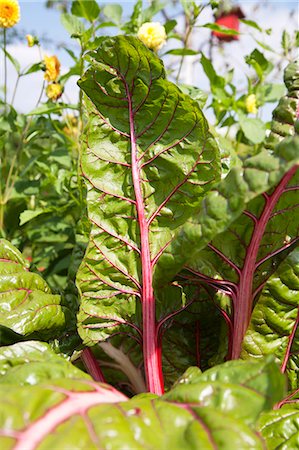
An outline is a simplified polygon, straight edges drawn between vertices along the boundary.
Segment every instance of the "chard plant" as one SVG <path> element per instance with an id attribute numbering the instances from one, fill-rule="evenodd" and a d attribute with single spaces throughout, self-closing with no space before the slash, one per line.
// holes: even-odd
<path id="1" fill-rule="evenodd" d="M 163 311 L 163 302 L 171 302 L 172 291 L 165 293 L 166 299 L 161 299 L 154 293 L 153 278 L 154 271 L 161 256 L 176 236 L 177 231 L 197 209 L 203 196 L 219 178 L 219 156 L 215 141 L 209 132 L 207 123 L 196 102 L 184 94 L 173 84 L 165 79 L 164 67 L 159 59 L 136 38 L 120 37 L 105 39 L 98 51 L 91 55 L 91 67 L 80 81 L 80 85 L 90 98 L 94 106 L 90 106 L 90 124 L 85 135 L 85 148 L 82 155 L 82 172 L 88 183 L 89 216 L 92 226 L 89 245 L 77 278 L 82 300 L 79 321 L 80 331 L 85 343 L 93 342 L 106 339 L 109 335 L 121 332 L 125 327 L 130 327 L 137 342 L 142 342 L 146 380 L 149 391 L 160 394 L 164 391 L 161 361 L 161 342 L 159 334 L 160 324 L 178 308 L 175 303 Z M 156 301 L 160 302 L 160 321 L 156 316 Z M 180 307 L 185 307 L 182 300 Z"/>
<path id="2" fill-rule="evenodd" d="M 162 61 L 135 36 L 100 37 L 88 44 L 89 31 L 84 31 L 70 13 L 63 18 L 71 31 L 75 27 L 89 50 L 80 68 L 80 86 L 84 104 L 86 124 L 81 140 L 80 170 L 87 189 L 87 213 L 85 233 L 90 230 L 87 249 L 84 239 L 72 245 L 72 257 L 68 259 L 69 287 L 58 294 L 12 243 L 4 239 L 0 239 L 0 444 L 4 449 L 33 450 L 42 448 L 111 449 L 133 448 L 144 449 L 293 449 L 298 445 L 299 393 L 298 326 L 299 322 L 298 185 L 299 146 L 298 129 L 299 63 L 290 63 L 285 72 L 286 94 L 274 111 L 269 137 L 246 154 L 231 153 L 228 166 L 221 158 L 216 132 L 212 134 L 197 101 L 167 79 Z M 100 10 L 92 0 L 88 11 L 81 0 L 72 4 L 72 13 L 93 24 Z M 119 9 L 108 7 L 107 11 L 117 20 Z M 138 23 L 138 1 L 133 14 Z M 208 73 L 209 63 L 202 60 Z M 75 276 L 78 294 L 73 283 Z"/>

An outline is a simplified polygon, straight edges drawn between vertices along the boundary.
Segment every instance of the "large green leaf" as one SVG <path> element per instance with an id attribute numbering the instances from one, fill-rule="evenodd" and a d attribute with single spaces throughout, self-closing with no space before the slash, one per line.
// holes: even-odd
<path id="1" fill-rule="evenodd" d="M 178 383 L 167 395 L 160 398 L 143 394 L 130 400 L 108 385 L 94 383 L 87 380 L 57 380 L 32 386 L 16 386 L 0 384 L 1 401 L 0 412 L 0 443 L 2 449 L 31 450 L 39 448 L 60 448 L 117 450 L 127 448 L 156 450 L 170 448 L 176 450 L 186 449 L 253 450 L 265 449 L 263 440 L 255 429 L 255 424 L 261 413 L 268 411 L 275 401 L 283 395 L 283 377 L 272 361 L 250 363 L 240 361 L 219 366 L 205 376 L 193 370 L 194 376 L 188 375 L 187 384 Z"/>
<path id="2" fill-rule="evenodd" d="M 231 322 L 232 333 L 231 337 L 232 351 L 231 356 L 234 358 L 239 357 L 243 338 L 249 324 L 254 300 L 269 276 L 273 273 L 280 262 L 292 249 L 298 240 L 299 209 L 297 201 L 299 180 L 298 164 L 295 158 L 288 169 L 275 187 L 250 201 L 243 207 L 242 214 L 233 221 L 223 233 L 216 235 L 213 239 L 197 258 L 188 264 L 188 270 L 201 280 L 231 296 L 233 312 Z M 275 173 L 275 165 L 272 172 L 270 163 L 271 157 L 264 159 L 260 167 L 254 166 L 248 159 L 245 164 L 248 169 L 245 173 L 246 181 L 250 183 L 253 189 L 259 189 L 265 182 L 269 182 L 271 176 Z M 283 141 L 280 145 L 283 154 L 289 153 L 298 158 L 299 139 L 294 139 L 288 142 Z M 277 172 L 283 174 L 286 168 L 281 161 Z M 264 177 L 262 170 L 266 168 L 272 175 Z M 254 175 L 255 171 L 260 174 L 256 178 Z"/>
<path id="3" fill-rule="evenodd" d="M 47 343 L 35 341 L 28 341 L 14 344 L 10 346 L 5 346 L 0 348 L 0 383 L 4 384 L 23 385 L 34 385 L 49 380 L 61 378 L 91 378 L 86 374 L 78 369 L 64 358 L 56 354 Z"/>
<path id="4" fill-rule="evenodd" d="M 134 330 L 141 328 L 140 297 L 144 298 L 145 283 L 142 277 L 149 275 L 166 246 L 173 240 L 177 229 L 188 220 L 199 205 L 201 198 L 219 177 L 219 158 L 216 144 L 209 132 L 207 123 L 197 103 L 184 94 L 172 83 L 166 80 L 162 62 L 136 38 L 120 36 L 105 39 L 98 50 L 90 55 L 91 66 L 79 83 L 94 105 L 88 104 L 90 122 L 84 138 L 85 142 L 81 159 L 82 169 L 88 185 L 88 212 L 92 227 L 89 245 L 77 278 L 78 285 L 81 293 L 81 311 L 79 315 L 80 333 L 85 343 L 91 344 L 121 330 L 123 324 L 131 324 Z M 162 303 L 162 295 L 156 301 Z M 160 313 L 164 304 L 158 306 Z M 179 305 L 175 301 L 174 308 Z"/>
<path id="5" fill-rule="evenodd" d="M 0 241 L 0 324 L 11 329 L 15 332 L 24 335 L 31 335 L 34 333 L 44 339 L 53 337 L 53 333 L 60 331 L 65 327 L 68 310 L 60 305 L 61 297 L 57 295 L 52 294 L 49 287 L 39 274 L 29 272 L 29 263 L 15 247 L 6 240 L 2 239 Z"/>
<path id="6" fill-rule="evenodd" d="M 298 339 L 299 305 L 299 250 L 297 249 L 282 263 L 275 274 L 268 281 L 265 286 L 253 311 L 250 325 L 244 338 L 242 356 L 244 358 L 260 358 L 268 354 L 275 355 L 277 359 L 288 376 L 291 389 L 299 389 L 299 381 Z"/>
<path id="7" fill-rule="evenodd" d="M 233 167 L 225 179 L 223 180 L 206 195 L 202 202 L 199 213 L 188 220 L 186 224 L 178 230 L 178 237 L 167 247 L 157 264 L 154 274 L 154 280 L 158 286 L 174 278 L 181 263 L 181 269 L 186 263 L 186 256 L 180 257 L 184 249 L 189 258 L 186 265 L 198 270 L 198 264 L 204 275 L 215 277 L 219 272 L 221 276 L 231 277 L 234 282 L 237 278 L 234 270 L 212 251 L 207 244 L 217 237 L 217 243 L 223 253 L 228 252 L 228 257 L 232 259 L 232 263 L 240 263 L 245 254 L 245 250 L 235 234 L 233 228 L 230 232 L 229 226 L 238 226 L 238 232 L 249 235 L 252 228 L 251 219 L 244 213 L 251 204 L 259 213 L 263 199 L 262 194 L 277 185 L 288 171 L 293 170 L 294 166 L 299 163 L 298 149 L 299 143 L 299 138 L 286 140 L 277 148 L 276 155 L 270 155 L 265 151 L 247 159 L 243 163 L 243 167 Z M 286 196 L 289 202 L 293 204 L 296 193 L 295 189 Z M 207 255 L 213 255 L 214 261 L 213 263 L 206 259 Z M 287 233 L 283 232 L 283 241 Z M 256 198 L 262 199 L 257 203 Z M 280 221 L 285 225 L 284 219 Z M 294 228 L 297 224 L 293 222 Z M 205 248 L 204 253 L 200 252 Z M 285 213 L 289 213 L 288 208 Z M 290 213 L 292 218 L 292 209 Z"/>
<path id="8" fill-rule="evenodd" d="M 296 244 L 299 235 L 298 230 L 299 218 L 298 214 L 299 158 L 299 140 L 298 136 L 273 141 L 273 132 L 267 144 L 281 142 L 275 148 L 272 144 L 272 151 L 264 150 L 243 162 L 243 169 L 232 169 L 226 178 L 203 199 L 201 212 L 180 229 L 180 239 L 175 240 L 162 255 L 156 267 L 155 278 L 156 283 L 171 279 L 176 274 L 181 245 L 190 256 L 190 263 L 184 265 L 190 272 L 181 274 L 186 283 L 205 283 L 230 296 L 233 302 L 222 310 L 228 324 L 229 344 L 228 355 L 234 358 L 239 357 L 243 337 L 249 324 L 254 300 L 268 278 Z M 296 101 L 292 101 L 281 120 L 289 121 L 285 134 L 295 134 L 295 124 L 298 99 L 298 81 L 299 71 L 285 77 L 289 95 L 294 97 Z M 280 109 L 281 115 L 284 110 L 280 104 Z M 292 64 L 285 73 L 292 69 Z"/>
<path id="9" fill-rule="evenodd" d="M 222 412 L 241 420 L 248 425 L 255 426 L 258 417 L 262 411 L 269 409 L 278 401 L 281 399 L 285 391 L 285 379 L 281 374 L 278 367 L 272 359 L 266 359 L 258 364 L 254 361 L 249 362 L 241 361 L 230 361 L 210 369 L 203 373 L 193 374 L 190 380 L 184 381 L 184 377 L 170 392 L 164 395 L 167 400 L 184 403 L 186 397 L 190 403 L 199 403 L 201 406 L 212 407 Z"/>

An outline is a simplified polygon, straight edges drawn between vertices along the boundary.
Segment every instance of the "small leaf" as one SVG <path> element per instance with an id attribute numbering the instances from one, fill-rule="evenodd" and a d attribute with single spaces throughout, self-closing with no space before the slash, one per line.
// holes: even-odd
<path id="1" fill-rule="evenodd" d="M 222 34 L 229 35 L 238 35 L 242 34 L 237 31 L 238 30 L 233 29 L 214 23 L 206 23 L 206 24 L 198 26 L 199 28 L 203 27 L 204 28 L 208 28 L 214 31 L 221 32 Z"/>
<path id="2" fill-rule="evenodd" d="M 289 33 L 285 30 L 283 30 L 281 41 L 281 45 L 283 49 L 285 52 L 286 53 L 290 50 L 291 44 L 291 38 Z"/>
<path id="3" fill-rule="evenodd" d="M 79 37 L 84 33 L 85 29 L 83 22 L 77 17 L 73 15 L 66 13 L 65 13 L 61 15 L 61 22 L 64 27 L 69 33 L 71 35 L 75 35 Z"/>
<path id="4" fill-rule="evenodd" d="M 120 24 L 121 22 L 122 14 L 123 10 L 120 4 L 115 3 L 113 4 L 108 4 L 104 7 L 103 12 L 108 19 L 117 24 Z"/>
<path id="5" fill-rule="evenodd" d="M 241 23 L 243 23 L 250 27 L 254 28 L 261 32 L 263 32 L 263 30 L 255 21 L 246 19 L 239 19 Z"/>
<path id="6" fill-rule="evenodd" d="M 19 75 L 20 73 L 20 69 L 21 71 L 20 64 L 6 49 L 2 48 L 3 51 L 6 56 L 12 64 L 16 70 Z"/>
<path id="7" fill-rule="evenodd" d="M 254 49 L 251 53 L 251 54 L 246 57 L 245 58 L 246 63 L 252 66 L 261 80 L 273 69 L 273 64 L 265 58 L 264 54 L 259 51 L 258 49 Z"/>
<path id="8" fill-rule="evenodd" d="M 198 53 L 199 52 L 191 49 L 183 48 L 179 48 L 177 49 L 172 49 L 166 52 L 166 54 L 170 54 L 182 56 L 193 55 L 197 55 Z"/>
<path id="9" fill-rule="evenodd" d="M 164 26 L 166 33 L 167 34 L 168 34 L 176 27 L 177 23 L 177 21 L 175 20 L 168 20 L 164 25 Z"/>
<path id="10" fill-rule="evenodd" d="M 57 113 L 62 111 L 66 109 L 69 109 L 78 110 L 78 107 L 76 105 L 63 103 L 55 104 L 51 102 L 42 105 L 34 109 L 27 114 L 27 116 L 34 115 L 40 115 L 52 113 Z"/>
<path id="11" fill-rule="evenodd" d="M 245 136 L 248 140 L 254 144 L 258 144 L 264 141 L 266 134 L 266 127 L 264 123 L 258 118 L 249 118 L 244 115 L 240 113 L 239 114 L 239 119 L 240 127 L 242 130 Z"/>
<path id="12" fill-rule="evenodd" d="M 91 22 L 98 18 L 100 12 L 100 8 L 95 0 L 77 0 L 72 2 L 71 13 L 76 16 L 84 18 Z"/>
<path id="13" fill-rule="evenodd" d="M 282 84 L 272 84 L 264 83 L 258 87 L 257 94 L 260 95 L 263 102 L 276 102 L 285 94 L 286 90 L 285 86 Z"/>
<path id="14" fill-rule="evenodd" d="M 36 63 L 32 65 L 22 74 L 23 76 L 40 71 L 42 68 L 42 63 L 38 62 L 40 63 Z"/>
<path id="15" fill-rule="evenodd" d="M 20 215 L 20 226 L 21 226 L 38 216 L 42 214 L 47 213 L 48 211 L 44 209 L 36 209 L 34 210 L 27 210 L 23 211 Z"/>

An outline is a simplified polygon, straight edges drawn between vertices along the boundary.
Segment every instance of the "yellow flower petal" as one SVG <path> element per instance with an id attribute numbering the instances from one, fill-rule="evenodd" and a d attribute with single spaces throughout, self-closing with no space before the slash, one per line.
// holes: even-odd
<path id="1" fill-rule="evenodd" d="M 12 27 L 18 23 L 20 19 L 20 9 L 19 2 L 16 0 L 0 0 L 0 27 L 3 28 L 8 28 Z"/>
<path id="2" fill-rule="evenodd" d="M 251 94 L 246 98 L 245 103 L 245 105 L 248 113 L 256 114 L 257 113 L 256 98 L 255 94 Z"/>
<path id="3" fill-rule="evenodd" d="M 35 40 L 33 36 L 29 34 L 27 35 L 26 36 L 27 42 L 29 47 L 33 47 L 35 44 Z"/>
<path id="4" fill-rule="evenodd" d="M 60 73 L 60 63 L 57 57 L 55 56 L 45 56 L 44 59 L 45 68 L 45 72 L 44 79 L 48 81 L 56 81 Z"/>
<path id="5" fill-rule="evenodd" d="M 166 42 L 167 37 L 166 32 L 164 26 L 157 22 L 146 22 L 140 27 L 138 31 L 137 36 L 147 47 L 156 51 L 160 49 Z"/>
<path id="6" fill-rule="evenodd" d="M 46 94 L 48 98 L 54 101 L 60 98 L 63 92 L 63 88 L 61 84 L 59 83 L 54 82 L 54 83 L 49 84 L 46 89 Z"/>

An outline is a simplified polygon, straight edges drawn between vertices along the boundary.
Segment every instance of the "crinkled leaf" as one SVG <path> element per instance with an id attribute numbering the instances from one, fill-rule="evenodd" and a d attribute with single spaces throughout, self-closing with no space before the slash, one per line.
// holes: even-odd
<path id="1" fill-rule="evenodd" d="M 198 206 L 201 198 L 219 176 L 219 160 L 217 147 L 208 129 L 208 125 L 197 103 L 184 94 L 172 83 L 166 80 L 162 62 L 136 38 L 119 36 L 104 40 L 98 51 L 90 54 L 91 66 L 79 83 L 94 104 L 89 107 L 90 122 L 85 134 L 85 142 L 81 159 L 82 169 L 88 185 L 88 212 L 92 227 L 89 245 L 77 278 L 78 285 L 81 292 L 80 333 L 86 343 L 103 339 L 118 331 L 122 324 L 131 323 L 134 329 L 140 326 L 140 306 L 136 300 L 141 294 L 142 255 L 145 251 L 140 242 L 141 216 L 137 215 L 136 189 L 140 189 L 139 206 L 143 211 L 148 230 L 141 233 L 148 236 L 148 252 L 154 268 L 165 247 L 174 239 L 176 231 L 191 216 Z"/>
<path id="2" fill-rule="evenodd" d="M 64 358 L 56 354 L 47 343 L 35 341 L 18 342 L 13 345 L 0 347 L 0 383 L 6 384 L 23 385 L 34 385 L 49 380 L 60 378 L 90 378 L 87 374 L 78 369 Z"/>
<path id="3" fill-rule="evenodd" d="M 181 278 L 198 283 L 202 282 L 230 296 L 232 300 L 230 307 L 222 311 L 228 323 L 229 339 L 229 356 L 235 358 L 239 357 L 242 341 L 249 323 L 255 297 L 259 293 L 268 277 L 274 272 L 278 265 L 295 246 L 299 235 L 298 230 L 299 216 L 298 206 L 299 166 L 299 139 L 297 135 L 293 138 L 286 138 L 270 152 L 265 150 L 243 162 L 243 169 L 237 171 L 234 167 L 216 189 L 208 193 L 202 203 L 202 208 L 198 216 L 194 216 L 180 231 L 181 237 L 166 249 L 159 261 L 154 276 L 159 275 L 157 282 L 173 277 L 177 268 L 180 249 L 175 247 L 181 245 L 190 255 L 190 262 L 187 266 L 192 275 L 184 273 Z M 297 102 L 291 105 L 292 114 L 286 117 L 290 120 L 288 134 L 294 134 Z M 293 84 L 286 82 L 289 94 L 293 93 Z M 196 249 L 200 249 L 206 246 L 197 256 Z M 278 141 L 270 136 L 271 144 Z M 297 80 L 294 74 L 292 79 L 296 86 Z M 172 263 L 176 266 L 176 270 L 172 270 Z"/>
<path id="4" fill-rule="evenodd" d="M 276 363 L 271 359 L 267 359 L 259 363 L 252 361 L 251 363 L 243 361 L 230 361 L 210 369 L 203 373 L 194 373 L 186 379 L 183 378 L 170 392 L 163 396 L 170 401 L 185 403 L 186 399 L 191 403 L 198 403 L 202 406 L 212 407 L 218 410 L 241 420 L 248 425 L 254 426 L 258 417 L 262 411 L 269 409 L 279 400 L 282 398 L 285 392 L 285 378 L 280 372 Z"/>
<path id="5" fill-rule="evenodd" d="M 297 399 L 297 402 L 294 402 L 288 405 L 287 404 L 276 410 L 263 413 L 260 418 L 258 425 L 258 428 L 265 440 L 269 450 L 289 450 L 298 448 L 299 409 L 299 403 Z"/>
<path id="6" fill-rule="evenodd" d="M 18 250 L 6 240 L 0 239 L 0 325 L 8 327 L 17 333 L 24 335 L 29 335 L 36 333 L 44 338 L 51 338 L 55 332 L 64 328 L 66 323 L 66 319 L 67 309 L 60 305 L 61 299 L 59 295 L 53 295 L 48 285 L 38 274 L 29 272 L 29 264 Z"/>
<path id="7" fill-rule="evenodd" d="M 297 249 L 282 263 L 275 274 L 268 281 L 265 286 L 253 311 L 250 325 L 244 338 L 242 356 L 244 358 L 260 358 L 268 354 L 275 355 L 288 376 L 291 390 L 299 387 L 298 333 L 299 312 L 299 250 Z"/>
<path id="8" fill-rule="evenodd" d="M 158 400 L 145 399 L 125 401 L 127 399 L 110 387 L 88 383 L 67 381 L 50 386 L 34 386 L 29 389 L 20 387 L 11 389 L 8 385 L 1 393 L 2 405 L 0 431 L 2 435 L 0 441 L 3 448 L 34 450 L 42 446 L 49 448 L 65 448 L 71 446 L 78 449 L 91 449 L 116 450 L 122 448 L 154 450 L 168 448 L 176 450 L 211 449 L 228 450 L 240 448 L 247 450 L 260 450 L 264 449 L 262 439 L 241 421 L 209 408 L 191 407 L 181 408 L 177 405 Z M 5 428 L 5 418 L 10 414 L 11 419 Z"/>
<path id="9" fill-rule="evenodd" d="M 186 255 L 190 255 L 190 267 L 196 270 L 203 270 L 204 275 L 213 277 L 220 272 L 220 266 L 224 269 L 220 274 L 221 278 L 231 278 L 234 282 L 237 278 L 234 269 L 228 264 L 210 248 L 206 246 L 212 239 L 217 239 L 214 246 L 219 247 L 219 251 L 228 256 L 232 263 L 236 263 L 241 266 L 242 259 L 246 254 L 246 247 L 242 243 L 242 234 L 246 235 L 247 241 L 250 236 L 250 228 L 252 231 L 253 221 L 244 212 L 250 203 L 254 212 L 260 213 L 263 203 L 263 198 L 261 194 L 277 184 L 287 172 L 293 168 L 299 161 L 298 152 L 299 138 L 282 143 L 277 150 L 277 155 L 270 155 L 265 151 L 244 161 L 243 167 L 232 168 L 227 177 L 208 193 L 203 200 L 199 214 L 192 217 L 187 222 L 178 232 L 178 237 L 164 252 L 158 262 L 154 275 L 157 284 L 170 280 L 174 277 L 181 259 L 181 267 L 186 263 L 184 258 L 179 258 L 184 248 Z M 281 218 L 284 214 L 273 216 L 273 220 L 278 216 L 284 227 L 290 222 L 290 231 L 296 227 L 293 217 L 294 211 L 286 209 L 284 213 L 290 217 L 287 222 Z M 294 204 L 295 189 L 284 196 L 284 203 Z M 288 233 L 283 229 L 281 236 L 283 241 Z M 205 247 L 206 248 L 197 261 L 196 256 Z M 213 255 L 211 262 L 207 255 Z M 254 200 L 260 196 L 260 200 Z M 296 184 L 295 179 L 292 184 Z M 277 211 L 281 209 L 277 207 Z"/>
<path id="10" fill-rule="evenodd" d="M 296 61 L 288 65 L 284 73 L 284 81 L 288 91 L 286 95 L 280 99 L 278 106 L 275 109 L 273 113 L 273 120 L 271 126 L 271 132 L 265 143 L 265 147 L 273 151 L 275 147 L 284 137 L 295 134 L 294 125 L 297 119 L 297 115 L 299 98 L 299 62 Z"/>

